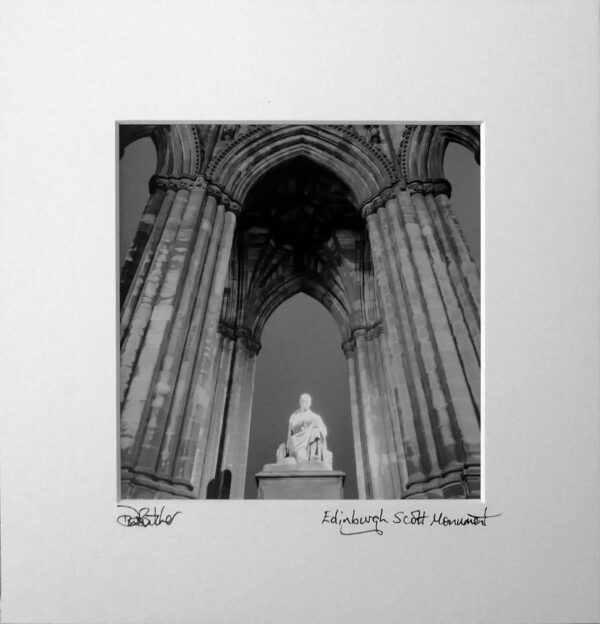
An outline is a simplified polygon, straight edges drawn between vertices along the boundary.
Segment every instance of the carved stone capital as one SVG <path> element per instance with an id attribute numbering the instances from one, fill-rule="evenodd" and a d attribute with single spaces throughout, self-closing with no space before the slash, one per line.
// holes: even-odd
<path id="1" fill-rule="evenodd" d="M 441 178 L 437 179 L 433 182 L 433 192 L 436 196 L 444 193 L 447 197 L 451 196 L 452 189 L 451 184 L 446 180 Z"/>
<path id="2" fill-rule="evenodd" d="M 424 183 L 420 180 L 414 180 L 407 183 L 407 189 L 411 195 L 418 193 L 423 194 L 423 187 Z"/>
<path id="3" fill-rule="evenodd" d="M 150 178 L 149 185 L 149 192 L 152 194 L 158 190 L 165 191 L 167 190 L 167 186 L 168 180 L 162 176 L 154 175 Z"/>
<path id="4" fill-rule="evenodd" d="M 236 343 L 242 345 L 249 351 L 255 355 L 257 355 L 261 348 L 261 344 L 253 336 L 249 329 L 244 327 L 239 327 L 236 331 Z"/>
<path id="5" fill-rule="evenodd" d="M 224 338 L 228 338 L 232 342 L 235 338 L 235 331 L 233 327 L 225 323 L 221 322 L 218 326 L 218 332 L 222 334 Z"/>
<path id="6" fill-rule="evenodd" d="M 393 187 L 388 187 L 381 192 L 379 196 L 381 200 L 384 204 L 391 199 L 395 198 L 396 195 L 395 190 Z"/>
<path id="7" fill-rule="evenodd" d="M 169 184 L 171 189 L 177 192 L 183 190 L 190 191 L 193 187 L 194 183 L 191 178 L 169 178 Z"/>
<path id="8" fill-rule="evenodd" d="M 194 187 L 202 188 L 206 187 L 208 183 L 205 177 L 201 174 L 199 174 L 194 180 Z"/>
<path id="9" fill-rule="evenodd" d="M 365 220 L 370 216 L 376 214 L 377 210 L 373 201 L 370 201 L 364 205 L 361 210 L 361 214 L 362 216 Z"/>
<path id="10" fill-rule="evenodd" d="M 422 186 L 422 190 L 423 194 L 432 194 L 434 189 L 434 185 L 432 181 L 425 181 Z"/>
<path id="11" fill-rule="evenodd" d="M 429 179 L 425 180 L 413 180 L 409 182 L 407 186 L 410 193 L 412 194 L 419 193 L 424 195 L 431 194 L 437 195 L 443 193 L 448 195 L 451 191 L 451 186 L 447 180 L 440 178 L 433 180 Z"/>
<path id="12" fill-rule="evenodd" d="M 378 338 L 383 332 L 383 327 L 381 322 L 377 322 L 368 329 L 366 335 L 367 340 L 372 340 Z"/>
<path id="13" fill-rule="evenodd" d="M 365 204 L 361 210 L 361 213 L 364 219 L 366 219 L 373 214 L 376 214 L 379 209 L 384 205 L 384 201 L 382 199 L 380 195 L 378 195 L 372 199 L 372 200 Z"/>
<path id="14" fill-rule="evenodd" d="M 358 327 L 354 329 L 353 329 L 351 333 L 351 334 L 355 341 L 361 338 L 366 338 L 367 332 L 367 328 L 365 327 Z"/>
<path id="15" fill-rule="evenodd" d="M 351 338 L 342 343 L 342 349 L 344 353 L 347 358 L 352 356 L 354 353 L 356 348 L 356 344 L 355 340 Z"/>
<path id="16" fill-rule="evenodd" d="M 149 183 L 150 192 L 153 193 L 156 189 L 165 191 L 170 190 L 176 192 L 183 190 L 190 190 L 195 187 L 200 185 L 197 179 L 193 179 L 189 177 L 180 177 L 182 178 L 153 175 Z"/>
<path id="17" fill-rule="evenodd" d="M 363 206 L 361 210 L 361 214 L 365 220 L 370 216 L 375 213 L 391 199 L 396 198 L 396 190 L 394 185 L 385 188 L 377 195 Z"/>
<path id="18" fill-rule="evenodd" d="M 261 349 L 261 343 L 256 340 L 252 338 L 248 338 L 246 341 L 245 345 L 248 350 L 249 351 L 254 355 L 258 355 Z"/>
<path id="19" fill-rule="evenodd" d="M 227 205 L 226 203 L 225 207 L 227 211 L 232 213 L 233 214 L 237 217 L 240 215 L 241 211 L 241 207 L 239 203 L 228 198 Z"/>
<path id="20" fill-rule="evenodd" d="M 220 201 L 223 194 L 221 189 L 216 185 L 212 183 L 208 183 L 206 191 L 208 197 L 215 197 L 216 201 Z"/>

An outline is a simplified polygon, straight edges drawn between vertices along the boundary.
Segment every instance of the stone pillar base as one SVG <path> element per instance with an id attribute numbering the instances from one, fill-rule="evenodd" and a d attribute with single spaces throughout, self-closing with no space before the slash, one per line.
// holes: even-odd
<path id="1" fill-rule="evenodd" d="M 325 465 L 321 466 L 321 462 L 306 462 L 313 465 L 308 469 L 302 464 L 268 464 L 264 466 L 263 470 L 255 475 L 258 488 L 257 499 L 305 499 L 338 500 L 343 498 L 343 485 L 345 478 L 345 473 L 337 470 L 326 469 Z"/>

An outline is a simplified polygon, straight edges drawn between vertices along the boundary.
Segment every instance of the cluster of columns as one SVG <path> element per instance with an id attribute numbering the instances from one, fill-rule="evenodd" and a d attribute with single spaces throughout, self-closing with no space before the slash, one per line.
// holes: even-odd
<path id="1" fill-rule="evenodd" d="M 239 499 L 244 497 L 245 482 L 248 453 L 256 360 L 261 346 L 246 327 L 233 327 L 221 324 L 218 331 L 219 343 L 217 357 L 217 371 L 214 384 L 211 389 L 214 400 L 210 422 L 210 431 L 203 464 L 197 480 L 200 482 L 197 498 L 234 498 Z"/>
<path id="2" fill-rule="evenodd" d="M 390 409 L 385 378 L 383 353 L 385 341 L 381 322 L 367 328 L 363 327 L 355 328 L 350 339 L 344 342 L 342 346 L 347 362 L 349 380 L 351 413 L 356 464 L 357 484 L 359 498 L 374 498 L 381 499 L 400 498 L 402 493 L 400 474 L 403 465 L 398 456 L 400 445 L 399 422 Z"/>
<path id="3" fill-rule="evenodd" d="M 383 494 L 399 486 L 401 497 L 478 497 L 480 488 L 480 443 L 479 276 L 449 206 L 446 181 L 423 182 L 415 181 L 405 190 L 395 187 L 387 189 L 363 208 L 372 250 L 374 270 L 382 306 L 385 331 L 380 337 L 381 363 L 368 358 L 368 346 L 359 346 L 366 337 L 359 332 L 354 339 L 356 355 L 348 359 L 353 403 L 363 410 L 366 445 L 361 438 L 357 448 L 357 463 L 362 462 L 366 481 L 359 487 L 378 498 L 377 486 Z M 385 397 L 391 413 L 391 422 L 377 415 L 377 410 L 367 403 L 374 396 Z M 393 472 L 385 479 L 384 465 L 398 465 L 399 482 L 393 480 Z M 360 398 L 362 386 L 367 387 L 369 378 L 375 390 L 366 400 Z M 372 423 L 370 436 L 368 429 L 370 420 L 383 422 L 388 431 L 378 433 Z M 376 487 L 373 476 L 384 474 Z M 385 385 L 374 381 L 383 373 Z M 354 430 L 361 433 L 359 421 Z"/>
<path id="4" fill-rule="evenodd" d="M 121 364 L 120 368 L 122 497 L 183 495 L 196 496 L 195 474 L 204 460 L 209 434 L 213 400 L 212 387 L 218 368 L 219 345 L 217 328 L 237 215 L 240 207 L 200 176 L 196 179 L 156 179 L 146 213 L 155 221 L 141 252 L 133 252 L 139 256 L 136 270 L 122 309 Z M 142 248 L 144 222 L 143 218 L 141 231 L 136 238 Z"/>

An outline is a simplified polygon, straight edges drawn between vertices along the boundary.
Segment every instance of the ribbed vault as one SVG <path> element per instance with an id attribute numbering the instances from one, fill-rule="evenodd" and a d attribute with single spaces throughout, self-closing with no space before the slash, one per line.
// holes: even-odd
<path id="1" fill-rule="evenodd" d="M 350 337 L 353 327 L 375 323 L 377 310 L 366 310 L 354 303 L 361 300 L 360 293 L 369 279 L 368 266 L 369 252 L 367 246 L 364 223 L 356 208 L 355 197 L 351 189 L 331 171 L 305 156 L 299 156 L 275 165 L 257 181 L 247 194 L 237 227 L 222 318 L 224 325 L 247 328 L 258 342 L 268 317 L 286 300 L 301 292 L 313 297 L 328 309 L 336 321 L 344 340 Z"/>

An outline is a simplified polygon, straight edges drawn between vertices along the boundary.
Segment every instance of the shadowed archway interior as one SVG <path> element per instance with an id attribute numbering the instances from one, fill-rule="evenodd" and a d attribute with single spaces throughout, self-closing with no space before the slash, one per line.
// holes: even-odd
<path id="1" fill-rule="evenodd" d="M 266 352 L 257 357 L 257 375 L 253 395 L 253 412 L 249 444 L 245 496 L 255 498 L 254 474 L 265 464 L 274 461 L 274 452 L 286 430 L 286 424 L 300 393 L 305 391 L 312 394 L 334 436 L 331 442 L 335 450 L 335 435 L 339 433 L 336 468 L 342 468 L 350 475 L 347 495 L 357 497 L 348 382 L 341 342 L 349 338 L 353 315 L 350 302 L 357 297 L 356 262 L 367 257 L 364 221 L 354 205 L 351 191 L 331 171 L 305 157 L 296 157 L 274 167 L 257 181 L 248 194 L 238 221 L 221 323 L 223 328 L 245 327 L 256 342 L 265 347 L 263 327 L 272 314 L 277 343 L 266 342 Z M 262 371 L 272 371 L 278 363 L 291 374 L 279 372 L 276 380 Z M 285 326 L 289 335 L 281 334 Z"/>
<path id="2" fill-rule="evenodd" d="M 305 292 L 321 302 L 334 316 L 343 338 L 347 339 L 352 313 L 349 302 L 356 286 L 351 273 L 358 257 L 367 258 L 364 221 L 352 203 L 350 191 L 332 172 L 304 157 L 298 157 L 273 168 L 256 183 L 249 193 L 238 221 L 222 317 L 222 323 L 247 327 L 256 341 L 260 341 L 264 324 L 272 312 L 284 301 L 298 292 Z"/>

